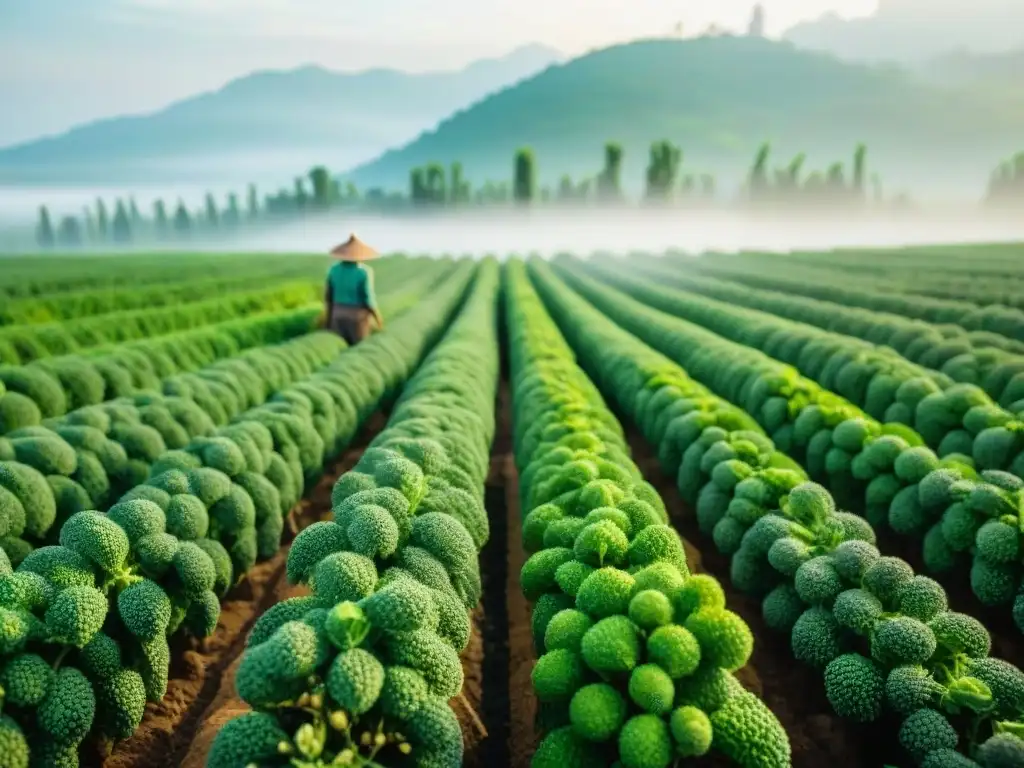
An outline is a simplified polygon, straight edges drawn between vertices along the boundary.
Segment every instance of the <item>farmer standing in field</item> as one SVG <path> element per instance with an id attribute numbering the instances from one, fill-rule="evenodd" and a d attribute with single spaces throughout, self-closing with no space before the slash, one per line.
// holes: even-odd
<path id="1" fill-rule="evenodd" d="M 373 271 L 365 262 L 377 258 L 379 254 L 372 248 L 361 241 L 353 233 L 349 240 L 333 249 L 331 253 L 339 261 L 330 268 L 327 276 L 325 293 L 326 327 L 341 336 L 349 345 L 356 344 L 371 334 L 371 317 L 380 331 L 385 326 L 378 308 L 374 287 Z"/>

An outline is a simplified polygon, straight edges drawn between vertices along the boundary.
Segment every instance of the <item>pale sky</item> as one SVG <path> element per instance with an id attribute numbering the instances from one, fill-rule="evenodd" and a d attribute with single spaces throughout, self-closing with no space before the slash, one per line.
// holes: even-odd
<path id="1" fill-rule="evenodd" d="M 123 113 L 152 111 L 185 96 L 212 89 L 253 70 L 288 68 L 312 62 L 337 70 L 389 67 L 414 71 L 455 68 L 479 58 L 499 56 L 525 43 L 544 43 L 571 55 L 624 40 L 669 34 L 680 21 L 694 35 L 712 23 L 737 30 L 744 29 L 755 0 L 0 0 L 0 146 L 65 129 L 75 123 Z M 777 34 L 795 23 L 833 11 L 850 17 L 873 13 L 878 0 L 763 0 L 769 34 Z"/>

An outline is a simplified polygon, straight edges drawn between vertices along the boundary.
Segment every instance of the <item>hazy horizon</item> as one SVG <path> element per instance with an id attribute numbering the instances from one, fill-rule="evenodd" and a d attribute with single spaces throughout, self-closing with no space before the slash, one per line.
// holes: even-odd
<path id="1" fill-rule="evenodd" d="M 385 0 L 371 7 L 343 7 L 325 0 L 99 0 L 87 6 L 67 0 L 0 0 L 0 50 L 17 65 L 0 69 L 0 102 L 14 118 L 0 122 L 0 146 L 49 134 L 98 118 L 152 112 L 183 98 L 217 89 L 233 78 L 259 70 L 295 68 L 307 64 L 348 71 L 379 67 L 411 71 L 458 69 L 473 61 L 498 58 L 529 44 L 545 45 L 570 55 L 646 36 L 668 36 L 681 21 L 684 35 L 695 35 L 712 22 L 734 32 L 745 28 L 756 0 L 721 0 L 712 8 L 679 7 L 653 0 L 518 0 L 439 0 L 429 6 L 409 0 Z M 172 204 L 180 197 L 194 210 L 210 190 L 222 204 L 229 191 L 244 196 L 248 182 L 256 182 L 261 195 L 294 185 L 294 178 L 318 163 L 342 174 L 430 131 L 435 119 L 408 120 L 389 134 L 378 118 L 369 131 L 380 146 L 332 128 L 324 142 L 315 131 L 304 141 L 301 126 L 322 125 L 320 101 L 300 121 L 251 149 L 222 141 L 211 150 L 160 152 L 163 139 L 132 155 L 130 130 L 125 145 L 103 135 L 107 154 L 78 175 L 70 171 L 78 154 L 33 166 L 30 151 L 22 178 L 14 171 L 0 187 L 0 224 L 31 224 L 42 204 L 57 218 L 81 214 L 83 205 L 134 195 L 143 214 L 149 216 L 155 197 Z M 893 150 L 888 156 L 869 141 L 871 171 L 880 173 L 887 198 L 906 192 L 917 203 L 927 206 L 957 202 L 969 207 L 981 201 L 993 165 L 1002 158 L 978 159 L 992 148 L 969 133 L 964 141 L 977 153 L 936 162 Z M 1010 0 L 940 0 L 940 6 L 923 0 L 762 0 L 769 34 L 775 35 L 795 24 L 833 14 L 869 22 L 881 19 L 911 20 L 927 15 L 937 25 L 971 11 L 991 20 Z M 715 175 L 723 199 L 730 199 L 742 183 L 748 162 L 736 152 L 732 166 L 684 146 L 690 171 Z M 538 153 L 541 184 L 552 186 L 563 172 L 577 176 L 591 172 L 588 167 L 558 167 L 568 153 Z M 646 152 L 633 146 L 624 161 L 624 190 L 636 197 L 642 187 Z M 466 179 L 477 186 L 488 178 L 503 179 L 504 160 L 495 156 L 484 169 L 479 158 L 464 161 Z M 359 185 L 405 191 L 404 166 L 382 180 Z M 233 126 L 225 133 L 235 141 L 247 125 L 273 125 L 273 118 L 257 112 L 253 122 Z M 707 131 L 724 146 L 731 140 L 725 118 Z M 808 163 L 825 167 L 834 160 L 810 147 Z M 772 150 L 780 158 L 802 148 L 775 141 Z M 935 121 L 913 146 L 924 147 Z M 177 135 L 210 136 L 206 129 Z M 593 152 L 595 172 L 601 149 L 595 144 Z M 206 121 L 216 131 L 218 114 Z M 850 147 L 862 137 L 851 132 Z M 746 150 L 753 159 L 756 141 Z"/>
<path id="2" fill-rule="evenodd" d="M 759 214 L 721 209 L 539 209 L 527 211 L 472 210 L 468 212 L 409 215 L 329 214 L 275 226 L 271 231 L 254 229 L 227 240 L 195 239 L 150 247 L 133 243 L 126 252 L 175 252 L 186 251 L 235 252 L 326 252 L 353 232 L 380 251 L 430 255 L 499 255 L 538 253 L 547 257 L 563 251 L 581 255 L 599 252 L 662 251 L 676 249 L 690 252 L 752 250 L 821 250 L 842 247 L 886 247 L 962 243 L 1024 241 L 1024 219 L 950 209 L 869 214 L 846 211 L 815 215 L 765 211 Z M 117 252 L 102 248 L 91 251 Z"/>
<path id="3" fill-rule="evenodd" d="M 181 199 L 190 211 L 203 209 L 207 192 L 212 193 L 220 206 L 226 205 L 229 193 L 237 194 L 241 205 L 245 204 L 248 185 L 243 176 L 234 177 L 213 183 L 181 181 L 101 185 L 59 184 L 0 184 L 0 228 L 33 224 L 38 220 L 39 208 L 46 205 L 54 222 L 65 216 L 81 217 L 84 207 L 94 208 L 97 199 L 102 199 L 112 211 L 117 199 L 134 199 L 144 218 L 151 218 L 155 201 L 161 199 L 168 206 L 174 206 Z M 915 194 L 912 185 L 895 182 L 885 190 L 888 198 L 907 192 L 911 201 L 927 210 L 935 207 L 965 211 L 972 211 L 980 207 L 985 195 L 988 169 L 979 168 L 976 179 L 969 184 L 951 180 L 946 185 L 918 191 L 926 194 Z M 738 201 L 745 178 L 741 170 L 726 174 L 714 174 L 715 169 L 709 168 L 718 181 L 717 202 L 722 206 Z M 274 193 L 280 189 L 290 189 L 295 176 L 303 172 L 298 166 L 288 166 L 298 170 L 290 175 L 272 175 L 273 171 L 262 166 L 262 175 L 254 178 L 261 204 L 265 195 Z M 631 166 L 631 175 L 622 182 L 628 199 L 639 201 L 643 191 L 642 168 Z M 389 190 L 408 195 L 408 189 Z"/>

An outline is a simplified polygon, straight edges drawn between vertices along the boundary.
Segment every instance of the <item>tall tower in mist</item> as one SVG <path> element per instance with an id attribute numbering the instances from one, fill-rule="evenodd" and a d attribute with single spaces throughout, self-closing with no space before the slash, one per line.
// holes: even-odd
<path id="1" fill-rule="evenodd" d="M 753 7 L 750 21 L 748 27 L 747 36 L 761 38 L 765 36 L 765 16 L 763 6 L 759 3 Z"/>

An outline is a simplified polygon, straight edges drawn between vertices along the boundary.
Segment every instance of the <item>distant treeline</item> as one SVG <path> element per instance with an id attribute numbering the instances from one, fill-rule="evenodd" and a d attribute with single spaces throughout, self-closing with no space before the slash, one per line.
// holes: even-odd
<path id="1" fill-rule="evenodd" d="M 410 171 L 409 199 L 417 206 L 501 203 L 595 202 L 605 204 L 627 203 L 622 187 L 623 148 L 618 143 L 605 144 L 603 168 L 593 176 L 578 181 L 564 175 L 555 188 L 538 186 L 537 159 L 531 148 L 521 148 L 514 156 L 512 182 L 488 182 L 474 193 L 464 178 L 461 164 L 456 162 L 448 168 L 437 162 Z M 866 201 L 866 147 L 858 144 L 848 174 L 842 162 L 833 163 L 824 172 L 818 171 L 803 175 L 805 155 L 800 154 L 784 167 L 769 169 L 770 146 L 766 143 L 759 148 L 742 190 L 741 200 L 748 203 L 794 205 L 847 205 Z M 643 203 L 669 203 L 675 201 L 712 200 L 716 198 L 716 179 L 712 174 L 682 173 L 683 152 L 668 140 L 651 144 L 645 176 Z M 871 180 L 875 200 L 882 200 L 881 182 L 876 174 Z"/>
<path id="2" fill-rule="evenodd" d="M 999 164 L 991 176 L 988 189 L 988 202 L 995 206 L 1008 206 L 1024 209 L 1024 152 L 1018 152 L 1017 154 Z"/>
<path id="3" fill-rule="evenodd" d="M 98 198 L 94 205 L 84 208 L 80 216 L 65 215 L 56 220 L 45 205 L 40 208 L 35 238 L 41 247 L 72 247 L 84 245 L 126 244 L 138 241 L 186 241 L 193 238 L 228 235 L 244 226 L 284 219 L 308 212 L 322 211 L 360 199 L 354 185 L 343 185 L 322 166 L 317 166 L 304 177 L 295 177 L 292 189 L 284 188 L 260 198 L 256 185 L 249 184 L 243 204 L 238 193 L 229 193 L 221 206 L 213 193 L 207 193 L 202 207 L 191 211 L 180 198 L 172 207 L 160 198 L 153 203 L 151 217 L 142 214 L 133 198 L 118 198 L 110 208 L 104 200 Z"/>
<path id="4" fill-rule="evenodd" d="M 191 211 L 181 198 L 170 206 L 163 200 L 154 201 L 150 217 L 144 216 L 133 198 L 117 199 L 110 208 L 102 198 L 77 215 L 65 215 L 56 220 L 46 206 L 41 207 L 36 232 L 37 243 L 43 248 L 171 242 L 231 235 L 243 227 L 265 225 L 339 208 L 399 211 L 463 206 L 563 204 L 621 205 L 630 203 L 622 187 L 623 150 L 621 145 L 611 141 L 605 145 L 603 166 L 592 176 L 576 180 L 565 174 L 554 188 L 538 185 L 537 158 L 531 149 L 523 148 L 514 153 L 511 181 L 489 181 L 474 189 L 465 177 L 461 163 L 435 163 L 411 169 L 406 193 L 389 193 L 379 189 L 361 190 L 332 176 L 327 168 L 319 165 L 287 187 L 260 198 L 256 185 L 250 184 L 243 198 L 232 192 L 222 204 L 209 192 L 202 207 Z M 772 168 L 770 146 L 764 143 L 757 151 L 740 193 L 740 204 L 762 206 L 862 206 L 867 200 L 866 146 L 858 145 L 848 171 L 841 161 L 822 171 L 804 172 L 805 156 L 800 154 L 784 166 Z M 716 178 L 712 174 L 684 172 L 682 150 L 668 140 L 651 144 L 644 182 L 643 205 L 708 204 L 718 197 Z M 875 202 L 882 202 L 881 184 L 876 174 L 870 180 Z"/>
<path id="5" fill-rule="evenodd" d="M 576 180 L 564 174 L 555 187 L 538 185 L 537 157 L 531 148 L 523 148 L 516 152 L 513 161 L 513 172 L 511 181 L 488 181 L 474 191 L 464 178 L 461 163 L 452 163 L 447 169 L 443 164 L 434 163 L 411 170 L 408 198 L 415 206 L 482 204 L 572 202 L 622 203 L 627 201 L 622 189 L 622 171 L 623 151 L 620 144 L 609 142 L 604 147 L 604 166 L 592 177 Z M 651 164 L 647 171 L 646 199 L 713 199 L 716 193 L 714 176 L 707 174 L 680 174 L 682 155 L 680 150 L 669 142 L 656 142 L 651 149 Z"/>

